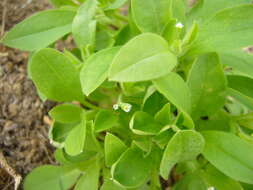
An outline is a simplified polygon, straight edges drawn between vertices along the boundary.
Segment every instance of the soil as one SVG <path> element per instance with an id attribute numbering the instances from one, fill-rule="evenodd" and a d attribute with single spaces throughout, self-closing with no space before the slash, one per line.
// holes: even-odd
<path id="1" fill-rule="evenodd" d="M 54 149 L 50 144 L 47 137 L 49 127 L 47 112 L 54 104 L 50 102 L 42 102 L 37 95 L 36 90 L 33 84 L 27 77 L 27 65 L 28 53 L 13 49 L 0 45 L 0 151 L 10 167 L 23 177 L 34 168 L 43 164 L 50 164 L 54 163 L 53 156 L 52 156 Z M 2 35 L 17 23 L 37 11 L 46 9 L 50 7 L 46 0 L 1 0 L 0 15 L 0 24 L 1 22 L 0 31 L 1 35 Z M 14 178 L 6 171 L 6 167 L 1 164 L 0 173 L 0 190 L 14 190 Z M 22 185 L 20 185 L 20 189 L 22 189 Z"/>

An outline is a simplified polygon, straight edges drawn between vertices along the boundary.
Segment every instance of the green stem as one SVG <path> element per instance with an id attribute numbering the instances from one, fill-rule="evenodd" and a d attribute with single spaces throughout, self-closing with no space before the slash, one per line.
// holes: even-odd
<path id="1" fill-rule="evenodd" d="M 116 18 L 124 22 L 128 22 L 129 20 L 127 19 L 129 18 L 118 13 L 116 13 L 114 14 L 115 18 Z"/>
<path id="2" fill-rule="evenodd" d="M 82 100 L 80 103 L 84 106 L 88 108 L 93 109 L 95 110 L 100 109 L 100 108 L 92 104 L 85 100 Z"/>
<path id="3" fill-rule="evenodd" d="M 156 189 L 162 187 L 160 186 L 160 182 L 158 173 L 156 169 L 154 169 L 151 174 L 151 179 L 150 190 L 158 190 Z"/>

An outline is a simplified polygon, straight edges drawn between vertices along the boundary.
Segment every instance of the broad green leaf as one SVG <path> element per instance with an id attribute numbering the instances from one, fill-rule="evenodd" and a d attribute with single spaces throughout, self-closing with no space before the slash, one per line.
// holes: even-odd
<path id="1" fill-rule="evenodd" d="M 74 189 L 75 190 L 87 190 L 85 189 L 94 190 L 98 190 L 99 185 L 100 167 L 96 160 L 92 163 L 82 176 L 81 176 L 76 185 Z"/>
<path id="2" fill-rule="evenodd" d="M 71 24 L 73 19 L 75 15 L 75 11 L 65 10 L 46 10 L 48 11 L 43 11 L 32 16 L 28 18 L 16 25 L 6 34 L 2 40 L 2 42 L 6 45 L 14 48 L 18 48 L 23 50 L 32 51 L 47 47 L 49 45 L 57 40 L 71 31 Z"/>
<path id="3" fill-rule="evenodd" d="M 204 117 L 196 121 L 196 129 L 197 131 L 208 130 L 216 130 L 225 131 L 229 131 L 230 129 L 229 125 L 231 121 L 231 118 L 229 114 L 223 110 L 220 110 L 213 115 L 208 117 Z"/>
<path id="4" fill-rule="evenodd" d="M 217 188 L 215 189 L 228 190 L 232 190 L 230 189 L 237 190 L 243 190 L 242 186 L 236 181 L 228 177 L 219 171 L 214 167 L 210 165 L 209 165 L 204 169 L 206 170 L 201 171 L 200 174 L 203 178 L 209 185 L 210 186 Z"/>
<path id="5" fill-rule="evenodd" d="M 77 122 L 81 120 L 81 115 L 83 111 L 84 110 L 80 107 L 74 104 L 69 104 L 65 103 L 67 104 L 62 104 L 55 107 L 49 111 L 49 115 L 55 120 L 62 123 L 72 123 Z"/>
<path id="6" fill-rule="evenodd" d="M 183 23 L 185 22 L 186 16 L 187 6 L 188 0 L 168 0 L 166 1 L 170 1 L 171 5 L 171 9 L 170 10 L 172 13 L 173 18 L 175 18 L 179 21 L 177 22 Z"/>
<path id="7" fill-rule="evenodd" d="M 104 9 L 106 10 L 110 10 L 117 9 L 123 6 L 127 1 L 128 0 L 115 0 Z"/>
<path id="8" fill-rule="evenodd" d="M 193 160 L 201 153 L 204 147 L 205 142 L 204 139 L 201 134 L 195 131 L 191 130 L 181 130 L 183 131 L 178 131 L 172 138 L 169 142 L 164 152 L 162 160 L 160 166 L 160 172 L 161 176 L 165 179 L 168 179 L 170 171 L 175 164 L 179 162 L 183 162 Z"/>
<path id="9" fill-rule="evenodd" d="M 174 43 L 172 42 L 174 42 L 180 38 L 180 34 L 182 30 L 176 27 L 177 21 L 176 19 L 172 19 L 174 20 L 170 20 L 166 25 L 162 33 L 162 35 L 166 40 L 170 46 Z"/>
<path id="10" fill-rule="evenodd" d="M 229 95 L 230 95 L 233 97 L 248 108 L 251 109 L 253 109 L 253 94 L 252 85 L 253 79 L 246 76 L 236 75 L 229 75 L 227 76 L 228 80 L 228 85 L 230 88 L 228 91 Z"/>
<path id="11" fill-rule="evenodd" d="M 47 189 L 58 190 L 67 190 L 73 186 L 80 174 L 80 171 L 76 170 L 73 170 L 73 168 L 68 168 L 60 166 L 54 166 L 47 165 L 36 168 L 31 173 L 26 176 L 24 183 L 24 189 L 27 190 L 43 190 Z"/>
<path id="12" fill-rule="evenodd" d="M 245 76 L 235 75 L 229 75 L 227 76 L 228 82 L 228 86 L 233 89 L 243 94 L 248 97 L 253 99 L 253 87 L 252 89 L 253 79 L 251 78 L 249 78 Z"/>
<path id="13" fill-rule="evenodd" d="M 132 148 L 127 149 L 127 150 L 113 166 L 111 171 L 113 180 L 114 180 L 123 186 L 128 188 L 132 188 L 140 186 L 146 181 L 150 173 L 150 170 L 152 165 L 151 161 L 149 157 L 144 157 L 143 152 L 142 150 L 135 146 L 130 147 Z"/>
<path id="14" fill-rule="evenodd" d="M 250 0 L 210 0 L 204 0 L 200 2 L 199 5 L 192 9 L 190 13 L 189 13 L 187 17 L 188 21 L 198 20 L 198 22 L 203 22 L 206 20 L 207 20 L 218 12 L 224 9 L 233 7 L 239 5 L 243 4 L 252 3 L 252 1 Z"/>
<path id="15" fill-rule="evenodd" d="M 184 37 L 182 42 L 182 46 L 186 47 L 186 48 L 190 46 L 197 38 L 199 32 L 199 28 L 198 24 L 194 22 L 191 27 L 187 32 Z"/>
<path id="16" fill-rule="evenodd" d="M 161 77 L 169 73 L 177 64 L 177 60 L 176 56 L 169 52 L 167 43 L 164 39 L 159 36 L 155 34 L 150 33 L 146 33 L 137 36 L 124 45 L 119 51 L 116 55 L 114 59 L 111 67 L 109 73 L 109 79 L 113 81 L 126 82 L 130 82 L 143 81 Z"/>
<path id="17" fill-rule="evenodd" d="M 80 124 L 79 124 L 74 128 L 71 131 L 68 135 L 65 141 L 65 149 L 66 153 L 72 156 L 75 156 L 82 153 L 85 146 L 86 132 L 86 120 L 85 116 L 82 116 L 82 120 Z"/>
<path id="18" fill-rule="evenodd" d="M 117 125 L 118 123 L 118 119 L 117 115 L 115 115 L 112 111 L 108 110 L 101 110 L 97 113 L 94 124 L 94 128 L 95 132 L 101 132 L 109 129 Z"/>
<path id="19" fill-rule="evenodd" d="M 175 133 L 172 129 L 169 129 L 161 132 L 153 138 L 153 141 L 162 149 L 164 149 L 167 145 L 168 143 Z"/>
<path id="20" fill-rule="evenodd" d="M 152 149 L 152 144 L 153 146 L 151 139 L 149 138 L 144 138 L 142 139 L 135 140 L 133 141 L 134 145 L 135 145 L 139 148 L 144 151 L 145 156 L 149 155 L 151 153 Z"/>
<path id="21" fill-rule="evenodd" d="M 52 4 L 56 7 L 67 6 L 75 6 L 76 4 L 71 0 L 49 0 L 51 4 Z"/>
<path id="22" fill-rule="evenodd" d="M 64 123 L 54 122 L 51 130 L 50 131 L 50 135 L 49 133 L 50 140 L 60 143 L 64 142 L 67 136 L 72 129 L 77 125 L 79 124 L 77 123 Z"/>
<path id="23" fill-rule="evenodd" d="M 68 49 L 64 49 L 64 55 L 70 60 L 72 64 L 78 66 L 82 64 L 82 63 L 76 55 L 75 55 L 73 50 L 71 51 L 66 50 Z"/>
<path id="24" fill-rule="evenodd" d="M 103 184 L 101 188 L 101 190 L 124 190 L 126 189 L 118 185 L 111 180 L 106 180 Z"/>
<path id="25" fill-rule="evenodd" d="M 62 148 L 58 148 L 54 153 L 54 157 L 57 162 L 63 165 L 71 165 L 71 162 L 70 162 L 65 158 L 64 153 Z"/>
<path id="26" fill-rule="evenodd" d="M 247 53 L 242 50 L 244 49 L 238 49 L 240 50 L 236 50 L 225 52 L 219 53 L 221 59 L 221 63 L 227 66 L 232 67 L 232 69 L 240 72 L 245 75 L 249 76 L 249 77 L 253 78 L 253 54 Z"/>
<path id="27" fill-rule="evenodd" d="M 171 111 L 171 107 L 169 103 L 168 103 L 164 105 L 161 110 L 158 111 L 155 116 L 155 120 L 163 125 L 168 125 L 171 121 L 172 123 Z"/>
<path id="28" fill-rule="evenodd" d="M 253 107 L 253 99 L 250 97 L 238 91 L 231 88 L 228 88 L 228 95 L 230 96 L 242 104 L 249 109 L 251 109 L 252 111 Z"/>
<path id="29" fill-rule="evenodd" d="M 174 190 L 209 190 L 207 184 L 205 182 L 197 172 L 196 170 L 196 172 L 187 174 L 180 180 L 178 182 L 173 189 Z"/>
<path id="30" fill-rule="evenodd" d="M 106 49 L 98 52 L 89 57 L 85 63 L 85 65 L 82 69 L 80 73 L 80 78 L 83 92 L 88 96 L 91 93 L 103 83 L 106 79 L 108 75 L 108 71 L 113 59 L 115 55 L 118 51 L 119 50 L 118 46 L 113 48 Z"/>
<path id="31" fill-rule="evenodd" d="M 89 151 L 98 152 L 100 148 L 100 146 L 96 138 L 94 130 L 94 126 L 93 121 L 88 121 L 86 125 L 86 136 L 85 140 L 84 151 Z"/>
<path id="32" fill-rule="evenodd" d="M 192 128 L 194 127 L 194 124 L 189 114 L 190 114 L 191 110 L 191 96 L 189 88 L 185 82 L 180 76 L 175 73 L 171 73 L 161 78 L 154 80 L 153 81 L 154 84 L 157 90 L 162 94 L 173 104 L 182 112 L 186 119 L 184 122 L 187 127 Z"/>
<path id="33" fill-rule="evenodd" d="M 253 112 L 245 114 L 244 114 L 236 117 L 236 120 L 240 126 L 246 127 L 250 129 L 253 129 Z"/>
<path id="34" fill-rule="evenodd" d="M 147 113 L 140 111 L 138 111 L 134 113 L 133 117 L 132 117 L 129 126 L 130 124 L 130 129 L 135 133 L 139 135 L 155 135 L 159 133 L 163 126 L 159 123 L 155 121 L 155 120 L 152 116 Z"/>
<path id="35" fill-rule="evenodd" d="M 217 52 L 226 52 L 232 50 L 249 46 L 253 44 L 253 39 L 252 35 L 253 29 L 253 13 L 252 15 L 253 7 L 252 3 L 247 5 L 236 6 L 231 8 L 225 9 L 219 12 L 213 17 L 200 26 L 199 36 L 193 45 L 191 49 L 189 54 L 197 54 L 216 51 Z"/>
<path id="36" fill-rule="evenodd" d="M 152 87 L 149 87 L 146 93 L 144 98 L 143 99 L 142 109 L 143 111 L 148 113 L 152 115 L 155 115 L 158 111 L 162 109 L 163 105 L 167 103 L 167 101 L 165 97 L 163 95 L 156 91 L 157 90 L 153 87 L 155 86 L 150 86 Z"/>
<path id="37" fill-rule="evenodd" d="M 29 72 L 33 81 L 40 92 L 44 94 L 48 99 L 61 102 L 62 101 L 70 101 L 77 100 L 82 101 L 83 97 L 80 84 L 78 71 L 70 61 L 61 53 L 56 50 L 48 48 L 45 48 L 35 53 L 29 63 Z"/>
<path id="38" fill-rule="evenodd" d="M 107 166 L 111 166 L 118 160 L 121 155 L 127 148 L 125 144 L 117 137 L 109 133 L 107 133 L 105 139 L 104 150 L 105 148 L 105 161 Z"/>
<path id="39" fill-rule="evenodd" d="M 213 165 L 223 173 L 228 176 L 236 180 L 247 183 L 252 184 L 253 182 L 253 166 L 252 162 L 253 156 L 252 151 L 253 153 L 253 145 L 249 143 L 230 133 L 221 132 L 215 131 L 206 131 L 201 133 L 204 137 L 206 142 L 205 147 L 203 153 L 204 157 Z"/>
<path id="40" fill-rule="evenodd" d="M 131 0 L 131 5 L 133 16 L 134 19 L 138 27 L 142 32 L 146 32 L 161 33 L 163 29 L 171 17 L 171 4 L 170 0 Z"/>
<path id="41" fill-rule="evenodd" d="M 251 190 L 253 187 L 253 185 L 249 184 L 242 183 L 243 189 L 244 190 Z"/>
<path id="42" fill-rule="evenodd" d="M 96 21 L 92 19 L 95 15 L 97 7 L 97 0 L 87 0 L 80 6 L 75 17 L 73 21 L 72 28 L 72 32 L 74 39 L 76 43 L 80 48 L 84 48 L 89 45 L 94 45 L 96 26 Z"/>
<path id="43" fill-rule="evenodd" d="M 214 53 L 211 53 L 200 56 L 197 60 L 193 65 L 188 78 L 188 82 L 187 82 L 191 92 L 192 111 L 192 115 L 195 119 L 202 116 L 207 116 L 212 114 L 224 106 L 225 103 L 226 89 L 227 82 L 224 74 L 222 66 L 220 65 L 218 55 Z"/>
<path id="44" fill-rule="evenodd" d="M 101 29 L 99 28 L 97 29 L 96 36 L 95 47 L 95 51 L 99 51 L 105 49 L 105 48 L 109 48 L 113 46 L 115 42 L 114 38 L 113 38 L 111 33 L 110 35 L 110 31 L 108 31 L 105 29 L 101 27 Z"/>

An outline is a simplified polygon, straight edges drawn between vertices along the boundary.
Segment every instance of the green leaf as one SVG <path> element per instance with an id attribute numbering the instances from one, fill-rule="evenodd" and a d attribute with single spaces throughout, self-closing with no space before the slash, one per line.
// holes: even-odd
<path id="1" fill-rule="evenodd" d="M 161 110 L 158 111 L 155 116 L 155 120 L 163 125 L 167 125 L 172 122 L 171 112 L 171 108 L 170 103 L 168 103 L 164 105 Z"/>
<path id="2" fill-rule="evenodd" d="M 155 136 L 152 140 L 162 149 L 164 149 L 167 145 L 170 140 L 173 136 L 175 132 L 171 129 L 163 131 L 162 132 Z"/>
<path id="3" fill-rule="evenodd" d="M 241 139 L 233 134 L 215 131 L 206 131 L 201 133 L 204 136 L 206 143 L 203 153 L 204 157 L 213 165 L 223 173 L 228 176 L 236 180 L 247 183 L 253 184 L 253 166 L 252 162 L 253 156 L 252 154 L 253 150 L 253 145 Z"/>
<path id="4" fill-rule="evenodd" d="M 51 4 L 52 4 L 56 7 L 67 6 L 75 6 L 76 4 L 71 0 L 65 1 L 67 0 L 49 0 Z"/>
<path id="5" fill-rule="evenodd" d="M 43 190 L 47 189 L 58 190 L 67 190 L 73 186 L 80 174 L 80 171 L 76 170 L 71 169 L 73 168 L 68 168 L 60 166 L 54 166 L 47 165 L 36 168 L 31 173 L 26 176 L 24 184 L 24 189 L 27 190 Z"/>
<path id="6" fill-rule="evenodd" d="M 199 28 L 198 24 L 194 22 L 191 27 L 187 32 L 184 37 L 182 42 L 182 46 L 186 47 L 186 48 L 190 46 L 197 38 L 199 33 Z"/>
<path id="7" fill-rule="evenodd" d="M 202 116 L 207 116 L 212 114 L 216 112 L 223 107 L 225 103 L 226 89 L 227 82 L 221 65 L 220 66 L 218 55 L 214 53 L 209 53 L 211 54 L 206 54 L 199 57 L 198 59 L 193 65 L 188 78 L 188 85 L 191 91 L 192 111 L 192 115 L 195 119 Z"/>
<path id="8" fill-rule="evenodd" d="M 106 164 L 108 167 L 113 165 L 119 158 L 122 154 L 127 148 L 125 144 L 117 137 L 109 133 L 107 133 L 105 139 L 104 150 L 105 148 L 105 160 Z"/>
<path id="9" fill-rule="evenodd" d="M 209 164 L 205 169 L 206 170 L 201 171 L 200 174 L 207 183 L 211 186 L 215 187 L 216 189 L 229 190 L 233 189 L 234 190 L 243 190 L 243 189 L 239 183 L 228 177 L 222 173 L 217 170 L 216 168 Z"/>
<path id="10" fill-rule="evenodd" d="M 101 190 L 124 190 L 126 189 L 116 184 L 111 180 L 106 180 L 103 184 L 101 188 Z"/>
<path id="11" fill-rule="evenodd" d="M 49 136 L 51 140 L 56 142 L 60 143 L 64 142 L 66 138 L 69 133 L 77 124 L 78 123 L 64 123 L 54 122 L 51 131 L 50 129 L 50 133 Z"/>
<path id="12" fill-rule="evenodd" d="M 75 11 L 65 10 L 46 10 L 48 11 L 43 11 L 32 16 L 26 19 L 20 23 L 16 25 L 6 34 L 2 40 L 2 42 L 6 45 L 14 48 L 18 48 L 23 50 L 32 51 L 47 47 L 49 45 L 57 40 L 71 31 L 71 24 L 73 19 L 75 15 Z"/>
<path id="13" fill-rule="evenodd" d="M 163 126 L 157 122 L 155 120 L 152 116 L 147 113 L 140 111 L 138 111 L 134 113 L 133 117 L 132 117 L 129 126 L 130 124 L 130 129 L 135 133 L 139 135 L 155 135 L 159 133 Z"/>
<path id="14" fill-rule="evenodd" d="M 217 52 L 226 52 L 232 50 L 249 46 L 253 44 L 253 39 L 252 35 L 253 29 L 253 13 L 252 15 L 253 7 L 252 3 L 247 5 L 243 5 L 225 9 L 217 13 L 216 15 L 200 26 L 200 30 L 199 35 L 196 41 L 191 49 L 189 54 L 197 54 L 216 51 Z"/>
<path id="15" fill-rule="evenodd" d="M 182 23 L 184 22 L 186 18 L 186 14 L 187 8 L 188 0 L 170 0 L 171 5 L 171 9 L 170 10 L 172 13 L 173 18 L 177 18 L 175 19 Z"/>
<path id="16" fill-rule="evenodd" d="M 247 53 L 242 49 L 237 49 L 239 50 L 234 50 L 226 52 L 223 52 L 219 53 L 221 59 L 221 63 L 225 65 L 234 68 L 232 69 L 240 72 L 252 78 L 253 78 L 253 54 Z"/>
<path id="17" fill-rule="evenodd" d="M 150 33 L 146 33 L 137 36 L 124 45 L 119 51 L 115 57 L 109 72 L 109 79 L 113 81 L 126 82 L 130 82 L 143 81 L 161 77 L 167 74 L 176 66 L 177 62 L 176 56 L 169 52 L 167 43 L 164 39 L 159 36 L 155 34 Z"/>
<path id="18" fill-rule="evenodd" d="M 195 173 L 190 173 L 185 175 L 182 179 L 177 182 L 174 189 L 173 187 L 173 190 L 208 190 L 208 187 L 204 180 L 201 177 L 197 172 L 193 172 Z"/>
<path id="19" fill-rule="evenodd" d="M 110 10 L 117 9 L 123 6 L 127 1 L 128 0 L 115 0 L 104 9 L 106 10 Z"/>
<path id="20" fill-rule="evenodd" d="M 95 39 L 96 21 L 92 19 L 95 15 L 97 7 L 97 0 L 87 0 L 80 6 L 75 17 L 73 21 L 72 28 L 72 33 L 75 41 L 77 45 L 81 48 L 83 48 L 87 46 L 88 45 L 94 45 Z"/>
<path id="21" fill-rule="evenodd" d="M 85 65 L 82 69 L 80 73 L 80 78 L 83 92 L 88 96 L 91 93 L 103 83 L 106 79 L 108 75 L 108 71 L 113 59 L 115 55 L 118 52 L 119 48 L 117 47 L 113 47 L 115 48 L 111 48 L 100 51 L 96 53 L 89 57 L 85 63 Z"/>
<path id="22" fill-rule="evenodd" d="M 194 124 L 189 114 L 191 111 L 191 96 L 190 91 L 187 85 L 181 77 L 175 73 L 171 73 L 161 78 L 154 80 L 153 82 L 157 90 L 161 93 L 173 104 L 182 112 L 186 119 L 186 121 L 184 122 L 187 127 L 192 128 L 194 127 Z"/>
<path id="23" fill-rule="evenodd" d="M 213 115 L 205 118 L 204 116 L 204 119 L 200 119 L 196 121 L 196 129 L 197 131 L 208 130 L 214 130 L 229 131 L 230 129 L 229 125 L 231 121 L 231 117 L 228 113 L 223 110 L 221 110 L 219 111 Z"/>
<path id="24" fill-rule="evenodd" d="M 164 27 L 168 22 L 171 17 L 171 4 L 170 0 L 132 0 L 131 3 L 132 11 L 134 19 L 138 27 L 142 32 L 146 32 L 161 33 L 164 28 Z"/>
<path id="25" fill-rule="evenodd" d="M 96 34 L 95 51 L 99 51 L 105 49 L 105 48 L 109 48 L 113 46 L 115 42 L 114 38 L 113 38 L 111 33 L 110 35 L 110 31 L 108 31 L 105 29 L 101 27 L 101 28 L 102 29 L 98 28 Z"/>
<path id="26" fill-rule="evenodd" d="M 184 130 L 182 131 L 178 131 L 172 138 L 169 142 L 164 152 L 162 160 L 160 166 L 160 172 L 161 176 L 165 179 L 168 179 L 170 171 L 175 164 L 179 162 L 183 162 L 193 160 L 201 153 L 203 149 L 205 144 L 204 139 L 201 134 L 195 131 L 191 130 Z"/>
<path id="27" fill-rule="evenodd" d="M 233 98 L 238 101 L 249 109 L 251 109 L 252 111 L 253 107 L 253 99 L 250 97 L 238 91 L 231 88 L 228 88 L 228 95 L 232 97 Z"/>
<path id="28" fill-rule="evenodd" d="M 74 189 L 75 190 L 83 190 L 87 189 L 92 190 L 98 190 L 99 185 L 100 167 L 96 159 L 90 166 L 85 172 L 83 175 L 78 181 Z"/>
<path id="29" fill-rule="evenodd" d="M 138 148 L 139 147 L 133 146 L 127 150 L 113 166 L 111 171 L 112 173 L 113 180 L 125 187 L 130 188 L 138 187 L 142 185 L 147 179 L 150 173 L 150 171 L 152 164 L 150 158 L 148 157 L 145 158 L 143 155 L 143 151 Z"/>
<path id="30" fill-rule="evenodd" d="M 253 122 L 253 112 L 245 114 L 244 114 L 236 117 L 236 120 L 240 126 L 246 127 L 250 129 L 253 129 L 253 124 L 252 126 Z"/>
<path id="31" fill-rule="evenodd" d="M 249 184 L 244 184 L 243 182 L 242 187 L 243 185 L 243 190 L 251 190 L 253 187 L 253 185 Z"/>
<path id="32" fill-rule="evenodd" d="M 95 119 L 94 128 L 95 132 L 101 132 L 109 129 L 117 125 L 118 123 L 118 119 L 117 115 L 115 115 L 112 111 L 108 110 L 100 110 L 97 114 Z"/>
<path id="33" fill-rule="evenodd" d="M 47 48 L 39 51 L 34 54 L 29 64 L 29 72 L 33 81 L 40 92 L 44 94 L 48 99 L 61 102 L 62 101 L 70 101 L 77 100 L 82 101 L 83 97 L 80 84 L 78 71 L 70 61 L 61 53 L 53 49 Z"/>
<path id="34" fill-rule="evenodd" d="M 230 8 L 235 6 L 248 3 L 252 3 L 252 1 L 250 0 L 238 0 L 234 1 L 226 0 L 203 0 L 199 5 L 192 9 L 190 13 L 188 15 L 187 19 L 191 21 L 194 20 L 198 20 L 199 22 L 203 22 L 206 20 L 207 20 L 218 12 L 222 11 L 224 9 Z"/>
<path id="35" fill-rule="evenodd" d="M 55 107 L 49 111 L 49 115 L 55 120 L 62 123 L 72 123 L 77 122 L 81 120 L 81 115 L 83 111 L 84 110 L 80 107 L 74 104 L 69 104 L 65 103 L 67 104 L 62 104 Z"/>
<path id="36" fill-rule="evenodd" d="M 65 147 L 66 153 L 72 156 L 74 156 L 78 155 L 82 153 L 85 145 L 86 133 L 86 121 L 85 116 L 82 116 L 82 122 L 73 129 L 71 131 L 68 135 L 65 141 Z"/>
<path id="37" fill-rule="evenodd" d="M 165 97 L 163 95 L 156 91 L 157 90 L 153 87 L 155 86 L 150 86 L 147 91 L 143 100 L 142 110 L 152 115 L 155 115 L 158 111 L 162 109 L 163 105 L 167 103 L 167 101 Z"/>
<path id="38" fill-rule="evenodd" d="M 243 94 L 248 97 L 253 99 L 253 87 L 252 89 L 253 79 L 251 78 L 249 78 L 245 76 L 235 75 L 229 75 L 227 76 L 228 82 L 228 86 L 233 89 Z"/>

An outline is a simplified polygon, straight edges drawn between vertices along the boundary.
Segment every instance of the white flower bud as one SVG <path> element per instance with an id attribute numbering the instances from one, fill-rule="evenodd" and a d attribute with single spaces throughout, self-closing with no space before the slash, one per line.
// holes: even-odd
<path id="1" fill-rule="evenodd" d="M 177 24 L 176 22 L 176 27 L 181 29 L 185 26 L 180 22 L 178 22 Z"/>
<path id="2" fill-rule="evenodd" d="M 121 103 L 120 106 L 122 110 L 126 112 L 130 112 L 131 111 L 132 105 L 128 103 Z"/>
<path id="3" fill-rule="evenodd" d="M 114 104 L 113 107 L 114 110 L 118 110 L 119 108 L 119 104 Z"/>

